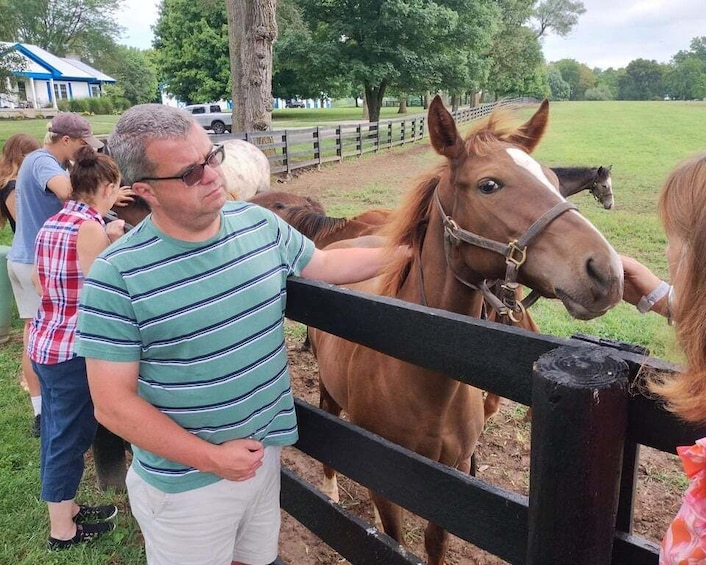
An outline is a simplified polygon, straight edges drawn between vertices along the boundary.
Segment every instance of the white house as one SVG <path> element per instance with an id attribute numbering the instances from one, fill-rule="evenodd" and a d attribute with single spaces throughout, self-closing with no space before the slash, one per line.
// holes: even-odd
<path id="1" fill-rule="evenodd" d="M 113 84 L 117 81 L 111 77 L 76 59 L 58 57 L 32 44 L 0 42 L 0 57 L 12 51 L 18 53 L 24 61 L 23 68 L 18 68 L 14 73 L 17 80 L 15 91 L 5 95 L 0 94 L 0 107 L 19 108 L 57 108 L 57 101 L 64 99 L 68 100 L 100 96 L 104 84 Z"/>

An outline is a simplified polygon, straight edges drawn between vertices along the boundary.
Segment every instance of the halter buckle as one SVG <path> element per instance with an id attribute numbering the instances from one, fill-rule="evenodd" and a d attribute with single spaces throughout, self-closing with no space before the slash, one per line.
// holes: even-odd
<path id="1" fill-rule="evenodd" d="M 456 222 L 449 216 L 444 216 L 445 232 L 447 237 L 449 241 L 453 246 L 457 247 L 461 244 L 462 240 L 456 233 L 461 229 Z"/>
<path id="2" fill-rule="evenodd" d="M 523 265 L 526 260 L 526 253 L 527 247 L 521 248 L 517 246 L 517 240 L 513 240 L 508 244 L 508 248 L 506 254 L 506 263 L 508 264 L 513 263 L 518 269 Z M 519 258 L 515 258 L 515 253 L 519 253 Z"/>

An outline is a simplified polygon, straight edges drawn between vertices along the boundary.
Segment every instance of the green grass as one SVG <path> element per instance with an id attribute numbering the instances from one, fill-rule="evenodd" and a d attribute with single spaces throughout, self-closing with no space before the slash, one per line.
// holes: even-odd
<path id="1" fill-rule="evenodd" d="M 610 211 L 600 208 L 586 192 L 572 199 L 606 236 L 618 251 L 636 256 L 663 277 L 667 275 L 664 254 L 665 238 L 655 213 L 656 198 L 663 180 L 678 161 L 704 148 L 703 133 L 706 129 L 706 104 L 669 102 L 583 102 L 579 103 L 552 103 L 550 127 L 536 153 L 537 158 L 549 165 L 612 165 L 616 206 Z M 0 563 L 25 564 L 144 564 L 141 538 L 126 506 L 125 496 L 98 493 L 90 464 L 79 495 L 80 500 L 117 502 L 122 510 L 118 528 L 114 533 L 85 547 L 58 554 L 49 554 L 45 551 L 48 523 L 45 505 L 38 500 L 38 441 L 30 437 L 31 411 L 27 395 L 17 385 L 21 344 L 21 326 L 15 315 L 11 341 L 0 346 L 0 501 L 3 510 L 0 520 Z M 678 361 L 671 328 L 657 315 L 639 315 L 632 306 L 621 304 L 601 318 L 587 322 L 578 322 L 569 318 L 562 306 L 555 301 L 542 300 L 531 310 L 544 333 L 566 336 L 579 332 L 614 338 L 648 346 L 656 356 Z M 396 201 L 399 187 L 372 185 L 343 195 L 332 190 L 326 199 L 329 214 L 335 216 L 351 215 L 371 207 L 388 206 Z M 309 115 L 356 120 L 359 109 L 347 109 L 348 115 L 320 110 L 293 109 L 276 111 L 274 128 L 280 127 L 279 112 L 283 114 L 282 119 L 314 119 Z M 16 131 L 43 132 L 44 121 L 9 122 L 0 119 L 0 142 Z M 109 133 L 112 117 L 92 117 L 97 133 Z M 303 338 L 303 327 L 293 324 L 286 329 L 289 335 Z M 0 234 L 0 245 L 8 245 L 12 239 L 7 226 Z M 422 158 L 430 164 L 436 160 L 431 151 Z M 525 118 L 532 111 L 524 109 Z"/>

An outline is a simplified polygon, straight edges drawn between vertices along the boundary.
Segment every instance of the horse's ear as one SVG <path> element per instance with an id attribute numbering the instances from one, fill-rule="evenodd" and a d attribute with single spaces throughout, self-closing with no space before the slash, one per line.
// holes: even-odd
<path id="1" fill-rule="evenodd" d="M 453 117 L 444 106 L 441 97 L 437 94 L 434 98 L 429 106 L 428 113 L 428 127 L 431 143 L 436 152 L 452 160 L 461 156 L 465 150 L 463 141 L 456 127 Z"/>
<path id="2" fill-rule="evenodd" d="M 525 148 L 531 154 L 539 143 L 543 135 L 548 123 L 549 109 L 549 103 L 548 99 L 544 99 L 539 108 L 531 118 L 516 130 L 509 138 L 510 142 Z"/>

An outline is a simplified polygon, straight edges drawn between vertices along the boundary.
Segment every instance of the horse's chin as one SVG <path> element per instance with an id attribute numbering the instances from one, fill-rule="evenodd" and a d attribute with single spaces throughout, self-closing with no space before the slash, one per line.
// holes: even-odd
<path id="1" fill-rule="evenodd" d="M 559 290 L 556 293 L 557 298 L 561 301 L 568 313 L 574 318 L 580 320 L 590 320 L 603 315 L 614 305 L 610 304 L 604 307 L 596 309 L 590 308 L 583 304 L 575 300 L 567 294 Z"/>

